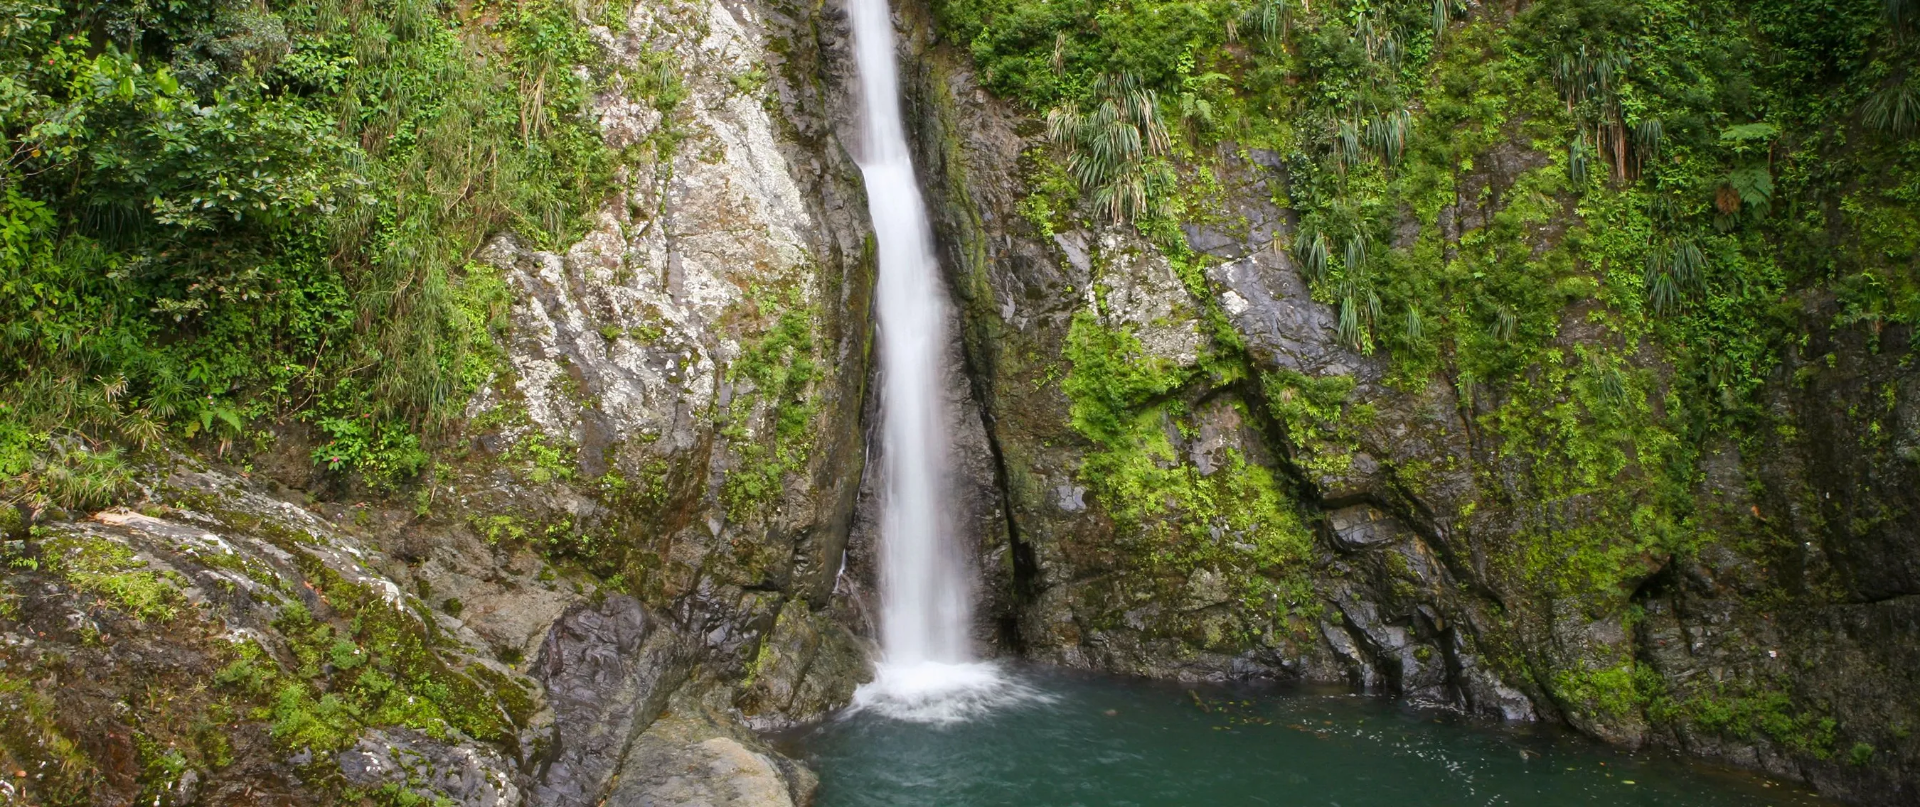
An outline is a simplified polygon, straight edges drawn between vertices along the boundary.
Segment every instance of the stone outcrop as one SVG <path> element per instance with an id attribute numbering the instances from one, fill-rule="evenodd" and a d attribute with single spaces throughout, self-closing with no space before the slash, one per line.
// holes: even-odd
<path id="1" fill-rule="evenodd" d="M 1909 675 L 1915 540 L 1914 387 L 1906 332 L 1837 325 L 1832 301 L 1812 295 L 1795 301 L 1812 343 L 1793 347 L 1766 386 L 1775 423 L 1762 454 L 1743 456 L 1729 445 L 1703 459 L 1691 506 L 1719 545 L 1696 552 L 1647 550 L 1631 524 L 1599 542 L 1620 583 L 1572 598 L 1516 570 L 1515 555 L 1538 548 L 1537 535 L 1603 517 L 1594 496 L 1547 494 L 1534 461 L 1485 426 L 1506 403 L 1500 388 L 1442 374 L 1416 382 L 1395 375 L 1390 352 L 1358 353 L 1337 337 L 1337 311 L 1315 298 L 1293 257 L 1294 215 L 1272 201 L 1285 198 L 1289 165 L 1280 155 L 1224 144 L 1205 160 L 1220 191 L 1183 227 L 1179 256 L 1119 228 L 1064 229 L 1024 214 L 1032 155 L 1048 149 L 1042 124 L 982 91 L 964 48 L 940 41 L 921 4 L 900 9 L 918 156 L 962 324 L 966 358 L 1006 497 L 1016 644 L 1032 657 L 1069 665 L 1165 677 L 1345 680 L 1366 690 L 1508 720 L 1551 719 L 1629 747 L 1653 741 L 1810 781 L 1829 793 L 1872 804 L 1910 800 L 1919 680 Z M 1110 449 L 1076 424 L 1078 401 L 1066 390 L 1078 318 L 1136 340 L 1127 362 L 1161 371 L 1172 385 L 1128 411 L 1163 418 L 1169 451 L 1155 465 L 1199 481 L 1219 478 L 1221 450 L 1271 471 L 1312 532 L 1310 603 L 1276 614 L 1226 594 L 1250 575 L 1213 561 L 1174 571 L 1128 547 L 1141 526 L 1083 470 Z M 1403 221 L 1395 247 L 1434 227 L 1447 244 L 1494 223 L 1517 181 L 1549 158 L 1515 141 L 1477 155 L 1436 222 Z M 1577 219 L 1569 203 L 1521 239 L 1536 255 L 1555 247 Z M 1606 339 L 1575 305 L 1562 312 L 1557 343 L 1569 350 Z M 1846 411 L 1889 406 L 1903 427 L 1883 436 Z M 1652 349 L 1627 350 L 1631 369 L 1657 379 L 1672 374 Z M 1616 485 L 1648 485 L 1648 472 L 1630 467 Z"/>
<path id="2" fill-rule="evenodd" d="M 777 1 L 669 0 L 583 20 L 596 47 L 590 109 L 616 162 L 617 187 L 574 244 L 537 245 L 505 232 L 475 256 L 477 276 L 505 283 L 504 340 L 453 444 L 414 492 L 365 491 L 315 475 L 299 425 L 256 453 L 254 479 L 176 458 L 144 470 L 134 510 L 38 515 L 32 534 L 11 535 L 5 601 L 20 603 L 0 657 L 0 702 L 34 717 L 8 726 L 8 746 L 40 749 L 16 763 L 64 771 L 40 792 L 97 803 L 313 803 L 356 797 L 445 799 L 459 805 L 807 804 L 812 775 L 761 744 L 744 726 L 779 728 L 838 709 L 868 674 L 857 587 L 841 577 L 867 462 L 873 266 L 863 190 L 843 139 L 853 128 L 844 22 L 837 8 Z M 131 746 L 133 736 L 178 740 L 166 794 L 140 791 L 158 752 Z M 234 716 L 231 730 L 189 737 L 187 717 L 215 709 Z M 68 760 L 70 736 L 118 762 L 96 773 Z M 187 695 L 125 711 L 148 687 Z"/>

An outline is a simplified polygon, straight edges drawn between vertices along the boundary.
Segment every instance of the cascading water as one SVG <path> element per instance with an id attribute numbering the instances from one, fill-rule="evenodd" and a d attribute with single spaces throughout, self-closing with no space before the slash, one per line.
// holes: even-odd
<path id="1" fill-rule="evenodd" d="M 938 722 L 957 720 L 1021 691 L 990 664 L 974 662 L 970 646 L 970 602 L 967 563 L 951 540 L 952 513 L 945 486 L 948 452 L 943 401 L 946 304 L 940 288 L 925 207 L 915 179 L 901 113 L 889 0 L 849 0 L 864 111 L 864 139 L 858 160 L 866 182 L 871 217 L 878 244 L 878 303 L 882 430 L 881 605 L 881 658 L 874 681 L 856 692 L 856 706 L 905 719 Z"/>

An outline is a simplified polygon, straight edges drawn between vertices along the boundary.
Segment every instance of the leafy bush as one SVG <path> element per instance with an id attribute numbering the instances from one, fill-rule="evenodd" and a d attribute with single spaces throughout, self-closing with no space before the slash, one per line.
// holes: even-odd
<path id="1" fill-rule="evenodd" d="M 571 4 L 554 1 L 444 5 L 428 0 L 256 4 L 242 0 L 136 5 L 7 0 L 0 14 L 0 114 L 7 155 L 0 177 L 0 395 L 14 428 L 39 434 L 71 429 L 94 439 L 148 445 L 165 435 L 232 441 L 256 418 L 294 416 L 313 420 L 330 440 L 316 459 L 387 482 L 418 472 L 425 438 L 453 418 L 484 373 L 473 370 L 488 325 L 475 326 L 468 286 L 495 283 L 466 262 L 485 237 L 507 228 L 543 244 L 562 239 L 609 181 L 610 160 L 581 109 L 590 87 L 573 68 L 593 51 Z"/>

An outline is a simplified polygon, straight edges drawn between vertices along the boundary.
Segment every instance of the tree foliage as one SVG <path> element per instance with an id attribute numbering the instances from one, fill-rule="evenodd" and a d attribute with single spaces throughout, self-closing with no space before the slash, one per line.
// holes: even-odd
<path id="1" fill-rule="evenodd" d="M 92 3 L 4 0 L 0 5 L 0 299 L 0 395 L 26 433 L 148 445 L 165 437 L 236 440 L 257 417 L 307 418 L 328 439 L 320 458 L 392 480 L 419 469 L 421 441 L 457 413 L 472 380 L 471 317 L 458 307 L 467 259 L 488 235 L 509 228 L 541 242 L 560 239 L 607 179 L 609 162 L 591 129 L 575 115 L 589 87 L 572 70 L 592 49 L 570 5 L 556 2 L 442 4 L 432 0 Z"/>

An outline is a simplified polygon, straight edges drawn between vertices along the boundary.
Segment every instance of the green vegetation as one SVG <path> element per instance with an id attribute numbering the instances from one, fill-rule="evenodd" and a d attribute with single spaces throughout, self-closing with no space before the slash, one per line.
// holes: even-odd
<path id="1" fill-rule="evenodd" d="M 292 665 L 285 665 L 255 642 L 236 644 L 233 659 L 214 679 L 226 691 L 255 704 L 249 716 L 271 722 L 271 736 L 288 748 L 330 752 L 349 747 L 368 726 L 407 726 L 442 740 L 458 734 L 486 741 L 506 741 L 513 735 L 515 695 L 527 699 L 516 683 L 478 666 L 456 670 L 435 650 L 440 644 L 430 615 L 415 613 L 337 575 L 307 554 L 301 565 L 322 601 L 330 604 L 332 618 L 320 621 L 298 599 L 287 601 L 273 627 L 287 639 Z"/>
<path id="2" fill-rule="evenodd" d="M 1828 325 L 1871 333 L 1920 320 L 1920 33 L 1911 4 L 1788 0 L 1538 0 L 1516 11 L 1425 0 L 1197 0 L 1165 3 L 1143 0 L 935 0 L 941 34 L 969 51 L 987 87 L 1048 122 L 1052 145 L 1022 160 L 1030 192 L 1018 210 L 1039 234 L 1126 220 L 1173 259 L 1209 323 L 1213 293 L 1171 222 L 1204 220 L 1219 148 L 1277 151 L 1287 177 L 1275 200 L 1301 217 L 1284 250 L 1335 315 L 1339 340 L 1387 361 L 1391 386 L 1416 395 L 1437 380 L 1452 388 L 1490 458 L 1450 457 L 1390 469 L 1407 490 L 1424 490 L 1437 461 L 1470 467 L 1486 494 L 1461 508 L 1500 507 L 1518 515 L 1516 528 L 1474 538 L 1514 625 L 1547 625 L 1567 605 L 1595 619 L 1625 618 L 1637 587 L 1671 559 L 1717 541 L 1765 565 L 1781 540 L 1772 526 L 1700 508 L 1701 455 L 1724 444 L 1752 453 L 1795 434 L 1760 395 L 1785 356 Z M 1153 442 L 1181 412 L 1172 398 L 1219 370 L 1160 363 L 1083 313 L 1068 338 L 1073 425 L 1099 446 L 1082 475 L 1128 532 L 1183 510 L 1150 481 L 1179 463 Z M 1636 713 L 1829 755 L 1836 727 L 1773 685 L 1750 692 L 1647 694 L 1657 676 L 1631 659 L 1586 659 L 1574 670 L 1534 653 L 1506 659 L 1577 708 L 1615 717 Z M 1251 372 L 1302 473 L 1314 481 L 1340 477 L 1377 412 L 1348 400 L 1352 380 Z M 1873 451 L 1888 452 L 1881 412 L 1856 411 Z M 1234 364 L 1234 338 L 1215 325 L 1211 364 Z M 1807 302 L 1830 299 L 1838 315 L 1815 314 Z"/>
<path id="3" fill-rule="evenodd" d="M 97 506 L 111 486 L 48 481 L 46 470 L 74 469 L 86 454 L 111 457 L 110 443 L 146 448 L 164 439 L 203 439 L 222 449 L 262 419 L 305 419 L 323 436 L 315 460 L 385 486 L 410 478 L 423 468 L 432 442 L 487 373 L 504 297 L 499 280 L 467 260 L 486 237 L 507 228 L 540 244 L 560 244 L 610 179 L 611 159 L 580 110 L 591 87 L 572 67 L 588 60 L 593 47 L 569 2 L 443 4 L 432 0 L 296 3 L 219 2 L 93 5 L 42 0 L 7 0 L 0 8 L 0 292 L 0 466 L 9 500 L 33 497 Z"/>
<path id="4" fill-rule="evenodd" d="M 74 533 L 44 536 L 39 544 L 41 569 L 61 577 L 75 588 L 98 596 L 139 620 L 161 622 L 172 620 L 187 603 L 179 590 L 184 581 L 171 573 L 148 571 L 146 562 L 138 559 L 131 548 L 114 540 Z"/>
<path id="5" fill-rule="evenodd" d="M 1705 731 L 1722 733 L 1743 739 L 1769 738 L 1791 749 L 1825 760 L 1834 753 L 1838 725 L 1833 719 L 1804 710 L 1785 690 L 1783 681 L 1738 682 L 1732 681 L 1704 685 L 1683 696 L 1675 696 L 1651 671 L 1643 669 L 1636 674 L 1633 691 L 1649 717 L 1666 722 L 1683 721 Z"/>
<path id="6" fill-rule="evenodd" d="M 83 804 L 88 795 L 84 778 L 91 773 L 88 757 L 74 742 L 61 732 L 56 722 L 54 700 L 29 680 L 22 680 L 9 675 L 0 675 L 0 760 L 16 771 L 29 769 L 44 773 L 38 795 L 52 804 Z"/>
<path id="7" fill-rule="evenodd" d="M 720 430 L 740 457 L 740 466 L 728 473 L 721 495 L 731 519 L 744 520 L 763 514 L 766 508 L 779 500 L 789 475 L 804 467 L 810 447 L 817 442 L 809 432 L 820 403 L 811 393 L 820 373 L 812 312 L 805 307 L 796 290 L 784 301 L 773 298 L 757 301 L 754 306 L 764 312 L 780 311 L 778 317 L 766 331 L 743 346 L 742 354 L 731 366 L 730 379 L 752 385 L 732 400 Z M 765 423 L 748 422 L 758 400 L 770 402 Z"/>
<path id="8" fill-rule="evenodd" d="M 1207 636 L 1208 643 L 1241 646 L 1277 625 L 1289 614 L 1317 612 L 1305 573 L 1313 542 L 1291 495 L 1267 467 L 1250 463 L 1235 448 L 1220 449 L 1215 467 L 1203 471 L 1180 456 L 1169 436 L 1169 427 L 1191 438 L 1196 426 L 1184 393 L 1191 384 L 1202 389 L 1234 380 L 1231 375 L 1196 372 L 1151 355 L 1129 330 L 1104 327 L 1091 312 L 1080 312 L 1072 323 L 1066 355 L 1072 366 L 1061 386 L 1071 401 L 1074 427 L 1097 444 L 1077 474 L 1119 527 L 1117 572 L 1138 576 L 1131 589 L 1154 591 L 1156 602 L 1182 602 L 1186 585 L 1198 575 L 1219 575 L 1238 611 L 1249 620 L 1245 636 Z"/>

